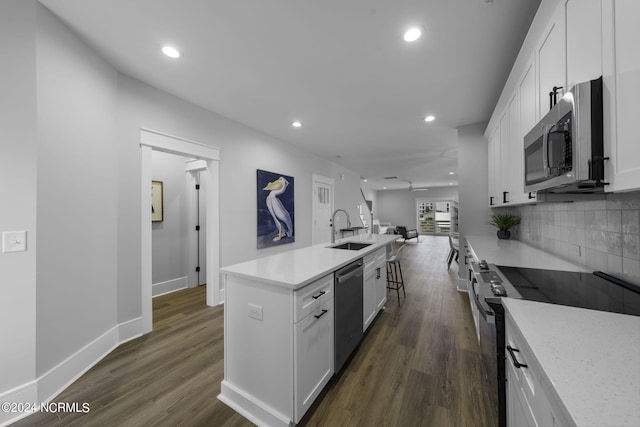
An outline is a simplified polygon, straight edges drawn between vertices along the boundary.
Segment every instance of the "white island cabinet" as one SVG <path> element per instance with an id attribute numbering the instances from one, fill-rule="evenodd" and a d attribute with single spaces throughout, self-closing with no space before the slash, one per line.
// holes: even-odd
<path id="1" fill-rule="evenodd" d="M 387 295 L 386 282 L 386 250 L 382 248 L 364 258 L 364 272 L 363 295 L 363 330 L 367 329 L 373 321 L 376 315 L 386 302 Z"/>
<path id="2" fill-rule="evenodd" d="M 218 398 L 252 422 L 260 426 L 292 426 L 299 422 L 334 373 L 334 271 L 360 258 L 379 262 L 385 247 L 398 236 L 380 235 L 362 235 L 344 240 L 371 244 L 362 250 L 345 250 L 328 248 L 329 244 L 317 245 L 278 254 L 223 268 L 222 273 L 225 286 L 224 333 L 224 353 L 225 373 Z M 374 287 L 374 298 L 371 303 L 378 304 L 379 292 Z"/>

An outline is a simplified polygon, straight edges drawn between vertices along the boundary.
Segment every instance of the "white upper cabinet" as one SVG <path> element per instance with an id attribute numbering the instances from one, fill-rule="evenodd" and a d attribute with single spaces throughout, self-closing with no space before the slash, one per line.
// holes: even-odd
<path id="1" fill-rule="evenodd" d="M 500 121 L 500 143 L 498 157 L 499 161 L 496 167 L 496 172 L 498 191 L 498 201 L 500 205 L 509 204 L 509 195 L 512 182 L 512 162 L 510 158 L 512 151 L 513 142 L 510 137 L 510 112 L 508 107 L 504 113 Z"/>
<path id="2" fill-rule="evenodd" d="M 538 97 L 539 117 L 543 117 L 550 109 L 550 93 L 556 87 L 564 88 L 558 91 L 558 100 L 566 88 L 566 41 L 565 18 L 565 8 L 562 4 L 557 7 L 536 48 L 538 87 Z"/>
<path id="3" fill-rule="evenodd" d="M 640 26 L 640 0 L 550 0 L 542 2 L 484 135 L 489 140 L 489 206 L 503 206 L 506 199 L 510 205 L 535 202 L 535 195 L 523 192 L 524 171 L 523 138 L 550 109 L 550 93 L 556 87 L 562 87 L 557 93 L 558 100 L 569 87 L 603 76 L 604 144 L 606 182 L 605 192 L 640 190 L 640 84 Z"/>
<path id="4" fill-rule="evenodd" d="M 640 116 L 640 55 L 638 47 L 640 43 L 640 26 L 638 20 L 640 13 L 640 0 L 603 1 L 603 68 L 605 91 L 605 116 L 604 120 L 605 142 L 605 155 L 610 157 L 606 170 L 610 184 L 606 191 L 624 191 L 640 189 Z"/>
<path id="5" fill-rule="evenodd" d="M 526 66 L 522 77 L 518 85 L 520 108 L 520 126 L 521 130 L 520 135 L 521 140 L 538 122 L 537 107 L 537 99 L 536 94 L 534 61 L 532 56 Z M 524 161 L 524 154 L 521 153 L 523 158 Z"/>
<path id="6" fill-rule="evenodd" d="M 500 127 L 496 126 L 489 139 L 488 144 L 488 193 L 489 198 L 488 203 L 490 207 L 494 207 L 499 206 L 499 201 L 501 200 L 498 196 L 499 187 L 498 182 L 500 178 L 498 173 L 500 146 Z"/>
<path id="7" fill-rule="evenodd" d="M 568 88 L 576 84 L 599 78 L 603 74 L 602 65 L 602 7 L 601 0 L 567 0 L 565 5 L 566 15 L 567 77 Z"/>

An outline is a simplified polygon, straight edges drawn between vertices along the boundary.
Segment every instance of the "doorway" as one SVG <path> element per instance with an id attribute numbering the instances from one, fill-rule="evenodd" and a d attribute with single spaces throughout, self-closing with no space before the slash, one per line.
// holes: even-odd
<path id="1" fill-rule="evenodd" d="M 457 232 L 457 202 L 452 200 L 417 199 L 416 206 L 417 229 L 421 235 L 446 235 L 452 232 Z"/>
<path id="2" fill-rule="evenodd" d="M 207 168 L 205 160 L 192 160 L 186 163 L 187 181 L 187 185 L 189 219 L 188 229 L 189 241 L 188 248 L 189 246 L 189 277 L 188 286 L 193 287 L 206 285 L 206 203 L 206 193 L 207 189 L 202 182 L 201 173 L 205 173 Z"/>
<path id="3" fill-rule="evenodd" d="M 204 197 L 200 204 L 200 188 L 205 188 L 200 183 L 200 172 L 206 170 L 206 162 L 156 150 L 152 150 L 152 168 L 155 198 L 153 207 L 155 213 L 152 217 L 152 293 L 153 297 L 200 285 L 205 283 L 206 265 L 204 256 L 206 249 L 204 234 L 206 230 Z"/>
<path id="4" fill-rule="evenodd" d="M 140 135 L 141 157 L 141 198 L 142 206 L 152 206 L 150 186 L 152 179 L 152 151 L 157 150 L 162 152 L 184 156 L 204 161 L 207 168 L 199 173 L 202 185 L 207 187 L 206 198 L 206 222 L 207 226 L 205 236 L 206 254 L 206 293 L 207 305 L 214 306 L 224 301 L 224 290 L 220 285 L 219 275 L 220 261 L 219 192 L 219 173 L 220 149 L 216 147 L 147 129 L 141 129 Z M 151 210 L 142 208 L 141 213 L 141 299 L 142 334 L 152 331 L 152 225 Z"/>

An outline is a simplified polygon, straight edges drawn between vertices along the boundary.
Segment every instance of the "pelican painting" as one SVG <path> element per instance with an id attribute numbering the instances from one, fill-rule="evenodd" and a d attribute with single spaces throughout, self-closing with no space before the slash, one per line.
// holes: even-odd
<path id="1" fill-rule="evenodd" d="M 290 243 L 295 241 L 294 234 L 293 209 L 294 205 L 293 201 L 293 178 L 287 176 L 265 171 L 258 170 L 258 248 L 262 248 L 284 243 Z"/>

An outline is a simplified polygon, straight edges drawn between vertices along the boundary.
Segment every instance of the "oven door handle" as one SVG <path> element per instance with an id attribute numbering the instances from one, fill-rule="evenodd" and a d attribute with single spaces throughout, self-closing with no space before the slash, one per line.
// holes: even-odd
<path id="1" fill-rule="evenodd" d="M 476 278 L 474 277 L 471 283 L 471 291 L 475 303 L 484 320 L 488 320 L 488 317 L 493 317 L 495 313 L 491 312 L 488 312 L 482 305 L 479 300 L 479 298 L 476 292 L 476 288 L 475 285 L 479 284 Z"/>

